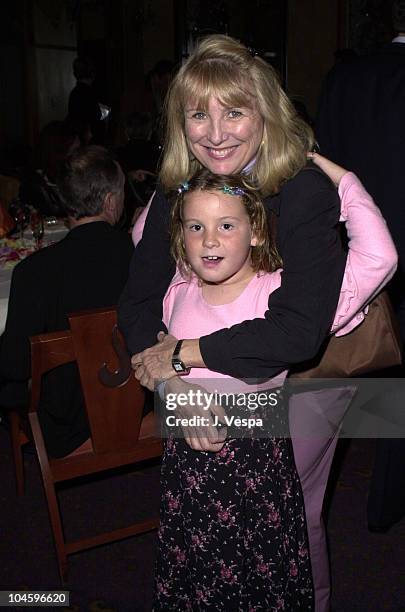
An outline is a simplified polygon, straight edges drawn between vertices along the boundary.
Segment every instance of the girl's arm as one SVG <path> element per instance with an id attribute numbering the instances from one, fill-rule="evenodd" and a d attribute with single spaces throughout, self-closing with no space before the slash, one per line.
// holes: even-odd
<path id="1" fill-rule="evenodd" d="M 338 336 L 348 333 L 364 320 L 364 315 L 361 311 L 385 285 L 392 278 L 397 266 L 397 253 L 389 231 L 380 211 L 357 177 L 352 172 L 347 172 L 339 182 L 339 193 L 341 200 L 341 220 L 345 221 L 349 242 L 349 251 L 337 310 L 331 331 Z"/>

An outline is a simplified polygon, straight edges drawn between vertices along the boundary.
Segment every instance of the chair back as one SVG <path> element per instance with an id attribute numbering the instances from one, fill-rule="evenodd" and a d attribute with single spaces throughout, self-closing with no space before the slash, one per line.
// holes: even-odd
<path id="1" fill-rule="evenodd" d="M 76 362 L 78 366 L 88 417 L 94 451 L 100 453 L 128 449 L 134 447 L 138 440 L 142 417 L 142 409 L 144 401 L 144 391 L 130 370 L 125 381 L 117 386 L 106 386 L 99 375 L 104 366 L 119 373 L 121 364 L 112 339 L 118 335 L 116 309 L 100 309 L 89 312 L 74 313 L 68 317 L 70 325 Z"/>
<path id="2" fill-rule="evenodd" d="M 29 419 L 41 470 L 53 533 L 61 578 L 65 580 L 67 572 L 67 556 L 75 552 L 149 531 L 158 527 L 158 507 L 154 517 L 136 522 L 126 527 L 103 532 L 72 541 L 66 541 L 57 496 L 56 485 L 60 482 L 154 459 L 160 459 L 162 452 L 162 442 L 154 433 L 154 414 L 150 413 L 143 418 L 144 393 L 139 383 L 133 375 L 130 365 L 130 360 L 116 325 L 116 312 L 113 307 L 76 313 L 69 316 L 70 330 L 39 335 L 31 338 L 32 376 L 32 386 Z M 65 457 L 51 458 L 47 453 L 37 411 L 39 403 L 42 376 L 51 369 L 73 361 L 77 363 L 91 434 L 91 443 L 83 445 Z"/>

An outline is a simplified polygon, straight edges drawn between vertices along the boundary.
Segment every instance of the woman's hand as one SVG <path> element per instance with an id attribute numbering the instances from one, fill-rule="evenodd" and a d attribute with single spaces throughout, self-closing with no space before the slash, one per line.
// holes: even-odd
<path id="1" fill-rule="evenodd" d="M 327 174 L 334 184 L 338 186 L 342 177 L 349 171 L 336 164 L 325 157 L 315 152 L 310 152 L 312 153 L 308 153 L 308 158 L 310 159 Z"/>
<path id="2" fill-rule="evenodd" d="M 132 356 L 131 361 L 132 368 L 135 370 L 135 376 L 143 386 L 153 391 L 156 385 L 163 380 L 167 380 L 177 375 L 172 366 L 172 357 L 177 340 L 174 336 L 159 331 L 157 344 L 139 353 Z"/>
<path id="3" fill-rule="evenodd" d="M 226 440 L 227 431 L 224 418 L 226 414 L 222 406 L 210 403 L 205 398 L 212 396 L 208 391 L 199 385 L 189 383 L 179 376 L 166 382 L 165 387 L 165 397 L 176 404 L 176 408 L 171 413 L 175 418 L 184 419 L 188 422 L 195 417 L 196 425 L 181 424 L 185 441 L 193 450 L 202 451 L 217 452 L 221 450 Z M 190 398 L 190 404 L 184 405 L 186 397 Z M 167 410 L 165 417 L 170 413 Z M 182 401 L 176 402 L 176 398 Z M 215 423 L 222 424 L 219 426 Z"/>
<path id="4" fill-rule="evenodd" d="M 176 337 L 159 331 L 157 344 L 139 353 L 132 356 L 131 361 L 132 367 L 135 371 L 135 376 L 140 382 L 144 386 L 153 391 L 156 385 L 163 380 L 168 380 L 178 375 L 172 367 L 172 357 L 177 341 Z M 183 341 L 181 352 L 181 357 L 187 367 L 205 367 L 200 351 L 198 339 L 188 339 Z"/>

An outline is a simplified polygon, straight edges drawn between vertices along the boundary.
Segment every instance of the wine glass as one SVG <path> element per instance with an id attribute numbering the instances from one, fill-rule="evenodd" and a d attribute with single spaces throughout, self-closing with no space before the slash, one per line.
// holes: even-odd
<path id="1" fill-rule="evenodd" d="M 35 250 L 39 250 L 42 246 L 42 240 L 44 233 L 44 225 L 43 218 L 39 212 L 33 211 L 30 216 L 30 225 L 33 237 L 35 241 Z"/>
<path id="2" fill-rule="evenodd" d="M 15 209 L 14 218 L 16 222 L 21 242 L 24 243 L 24 230 L 27 219 L 26 212 L 24 209 L 25 208 L 21 206 Z"/>

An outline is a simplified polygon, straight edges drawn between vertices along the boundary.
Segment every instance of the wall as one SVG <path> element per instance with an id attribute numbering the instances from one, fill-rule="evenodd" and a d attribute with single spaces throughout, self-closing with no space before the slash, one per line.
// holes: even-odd
<path id="1" fill-rule="evenodd" d="M 145 74 L 149 72 L 158 60 L 165 59 L 174 61 L 175 57 L 174 22 L 174 13 L 173 0 L 153 0 L 148 3 L 151 13 L 150 21 L 145 22 L 143 30 L 143 65 Z"/>
<path id="2" fill-rule="evenodd" d="M 323 78 L 334 63 L 334 53 L 340 46 L 345 46 L 342 40 L 344 34 L 341 21 L 344 17 L 344 4 L 339 0 L 289 0 L 288 7 L 287 52 L 287 87 L 288 93 L 304 102 L 310 115 L 315 116 L 318 98 Z"/>
<path id="3" fill-rule="evenodd" d="M 72 63 L 77 54 L 76 45 L 76 28 L 67 9 L 67 3 L 62 0 L 56 0 L 52 2 L 37 0 L 33 4 L 33 12 L 32 17 L 33 34 L 32 43 L 35 60 L 38 112 L 38 129 L 41 130 L 43 126 L 53 120 L 62 120 L 66 116 L 69 93 L 75 84 L 72 68 Z"/>

